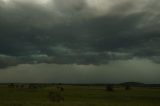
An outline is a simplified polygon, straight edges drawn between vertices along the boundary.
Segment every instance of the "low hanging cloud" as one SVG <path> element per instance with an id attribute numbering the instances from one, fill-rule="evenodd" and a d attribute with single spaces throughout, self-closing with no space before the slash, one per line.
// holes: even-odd
<path id="1" fill-rule="evenodd" d="M 22 64 L 15 67 L 13 67 L 5 69 L 0 69 L 0 82 L 5 82 L 10 83 L 14 82 L 19 83 L 102 83 L 120 83 L 128 81 L 131 81 L 147 83 L 159 83 L 160 80 L 159 75 L 160 66 L 147 59 L 141 59 L 136 58 L 129 60 L 125 60 L 113 61 L 106 65 L 87 65 L 67 64 L 62 64 L 64 65 L 56 64 Z"/>
<path id="2" fill-rule="evenodd" d="M 159 59 L 160 49 L 159 44 L 160 46 L 160 33 L 159 29 L 160 25 L 160 15 L 159 11 L 160 3 L 158 0 L 135 0 L 133 1 L 127 0 L 67 0 L 7 0 L 0 0 L 0 64 L 0 68 L 5 68 L 9 66 L 14 66 L 20 64 L 50 63 L 61 64 L 79 64 L 84 65 L 91 64 L 98 65 L 107 64 L 111 62 L 111 61 L 128 60 L 135 58 L 149 59 L 156 63 L 160 63 Z"/>

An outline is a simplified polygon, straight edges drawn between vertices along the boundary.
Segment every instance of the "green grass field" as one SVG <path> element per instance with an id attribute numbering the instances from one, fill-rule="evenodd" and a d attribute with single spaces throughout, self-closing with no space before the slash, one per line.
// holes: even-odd
<path id="1" fill-rule="evenodd" d="M 23 88 L 16 88 L 0 87 L 0 106 L 160 106 L 160 89 L 142 88 L 132 88 L 131 90 L 125 91 L 124 88 L 116 88 L 114 92 L 111 92 L 105 91 L 105 87 L 101 86 L 62 86 L 64 87 L 64 91 L 62 92 L 58 91 L 56 87 L 52 86 L 54 87 L 39 88 L 35 89 Z M 64 101 L 60 102 L 54 102 L 50 100 L 48 96 L 51 91 L 57 92 L 62 96 L 64 97 Z"/>

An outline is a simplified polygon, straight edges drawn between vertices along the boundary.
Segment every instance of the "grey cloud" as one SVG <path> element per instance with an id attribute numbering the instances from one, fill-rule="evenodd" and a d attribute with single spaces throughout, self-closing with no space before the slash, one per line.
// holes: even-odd
<path id="1" fill-rule="evenodd" d="M 22 82 L 47 83 L 45 82 L 54 83 L 52 82 L 59 83 L 119 83 L 127 81 L 134 81 L 146 83 L 159 83 L 160 78 L 159 77 L 160 71 L 159 73 L 160 66 L 147 59 L 143 59 L 133 58 L 135 59 L 125 60 L 113 61 L 106 65 L 84 65 L 68 64 L 64 65 L 54 64 L 35 64 L 37 65 L 29 64 L 24 64 L 14 67 L 6 69 L 0 70 L 1 74 L 0 75 L 0 82 Z"/>
<path id="2" fill-rule="evenodd" d="M 15 66 L 19 64 L 19 63 L 18 59 L 11 56 L 1 55 L 0 56 L 0 68 L 7 68 L 9 66 Z"/>
<path id="3" fill-rule="evenodd" d="M 4 2 L 0 1 L 0 54 L 5 55 L 10 57 L 4 59 L 0 58 L 1 63 L 3 63 L 2 68 L 5 67 L 19 64 L 28 63 L 34 64 L 35 63 L 46 63 L 69 64 L 94 64 L 98 65 L 102 64 L 106 64 L 113 60 L 122 60 L 131 59 L 135 57 L 151 59 L 155 62 L 157 61 L 152 57 L 158 57 L 160 52 L 159 41 L 160 41 L 159 34 L 160 34 L 159 29 L 160 24 L 159 16 L 160 4 L 158 0 L 151 0 L 153 1 L 145 0 L 137 0 L 133 1 L 125 0 L 111 0 L 98 0 L 100 1 L 93 0 L 93 3 L 89 0 L 67 0 L 67 2 L 64 0 L 54 0 L 48 4 L 41 4 L 36 1 L 34 2 L 22 2 L 15 0 L 5 5 Z M 10 59 L 17 63 L 9 63 Z"/>

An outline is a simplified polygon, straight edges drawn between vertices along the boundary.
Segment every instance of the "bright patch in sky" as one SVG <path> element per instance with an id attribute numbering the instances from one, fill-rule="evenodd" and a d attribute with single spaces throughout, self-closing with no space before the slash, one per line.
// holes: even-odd
<path id="1" fill-rule="evenodd" d="M 4 2 L 8 2 L 10 0 L 3 0 Z"/>
<path id="2" fill-rule="evenodd" d="M 15 2 L 31 2 L 41 4 L 47 4 L 52 1 L 54 0 L 1 0 L 6 3 L 17 1 Z"/>
<path id="3" fill-rule="evenodd" d="M 11 1 L 9 0 L 1 0 L 6 3 Z"/>
<path id="4" fill-rule="evenodd" d="M 97 11 L 96 13 L 99 15 L 101 15 L 105 14 L 110 11 L 110 10 L 114 3 L 112 2 L 110 1 L 112 0 L 86 0 L 88 6 L 93 9 Z"/>
<path id="5" fill-rule="evenodd" d="M 42 4 L 47 4 L 52 1 L 50 0 L 35 0 L 35 2 Z M 32 1 L 34 0 L 30 0 Z"/>

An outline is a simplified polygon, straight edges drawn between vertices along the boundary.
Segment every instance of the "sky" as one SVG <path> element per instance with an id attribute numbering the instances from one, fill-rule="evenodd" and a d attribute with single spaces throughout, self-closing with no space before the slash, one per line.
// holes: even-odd
<path id="1" fill-rule="evenodd" d="M 160 83 L 160 29 L 160 0 L 90 0 L 0 0 L 0 82 L 27 82 L 72 83 L 114 83 L 129 82 Z"/>

